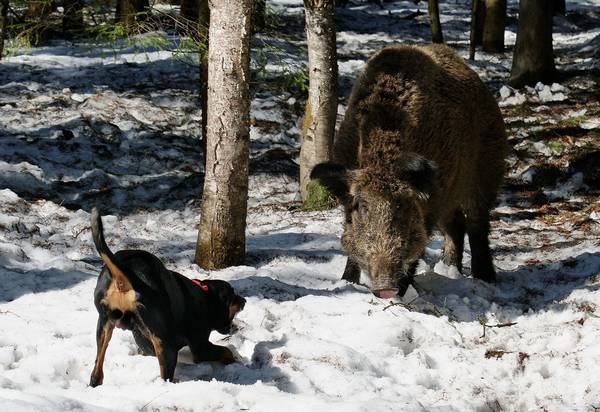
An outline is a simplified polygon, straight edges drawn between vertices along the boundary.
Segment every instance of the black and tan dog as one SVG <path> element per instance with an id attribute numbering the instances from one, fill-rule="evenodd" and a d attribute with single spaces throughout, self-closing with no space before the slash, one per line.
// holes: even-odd
<path id="1" fill-rule="evenodd" d="M 159 362 L 160 374 L 163 379 L 173 381 L 178 352 L 183 346 L 189 346 L 195 362 L 206 361 L 234 362 L 234 356 L 228 348 L 212 344 L 208 339 L 212 329 L 224 334 L 229 333 L 234 316 L 245 307 L 245 299 L 237 295 L 227 282 L 216 280 L 191 280 L 175 272 L 168 270 L 156 256 L 142 250 L 122 250 L 113 255 L 105 242 L 101 218 L 95 207 L 91 215 L 91 226 L 94 243 L 105 265 L 100 273 L 94 293 L 94 299 L 99 315 L 97 327 L 97 356 L 89 384 L 94 387 L 102 384 L 104 358 L 114 327 L 131 330 L 141 353 L 156 356 Z"/>

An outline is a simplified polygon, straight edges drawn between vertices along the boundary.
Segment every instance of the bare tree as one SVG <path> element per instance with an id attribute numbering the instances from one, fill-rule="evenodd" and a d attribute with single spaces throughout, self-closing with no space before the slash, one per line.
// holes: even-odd
<path id="1" fill-rule="evenodd" d="M 480 26 L 481 22 L 480 14 L 481 2 L 480 0 L 472 0 L 471 7 L 470 35 L 469 54 L 469 59 L 474 61 L 475 57 L 476 46 L 480 43 L 480 38 L 478 38 L 478 27 Z"/>
<path id="2" fill-rule="evenodd" d="M 209 31 L 208 72 L 207 154 L 205 178 L 198 239 L 195 260 L 200 266 L 209 269 L 214 269 L 243 263 L 245 255 L 245 234 L 247 207 L 249 146 L 249 111 L 250 107 L 249 90 L 249 46 L 252 0 L 209 0 L 211 25 Z"/>
<path id="3" fill-rule="evenodd" d="M 336 44 L 335 17 L 335 0 L 304 0 L 308 49 L 309 73 L 309 89 L 306 107 L 300 156 L 300 183 L 302 199 L 306 200 L 308 195 L 307 186 L 310 179 L 310 172 L 316 164 L 331 160 L 337 110 L 337 86 L 338 74 Z"/>
<path id="4" fill-rule="evenodd" d="M 469 58 L 473 61 L 475 54 L 476 46 L 483 45 L 483 51 L 494 53 L 504 51 L 504 35 L 506 20 L 507 0 L 473 0 L 471 12 L 470 47 L 470 53 Z"/>
<path id="5" fill-rule="evenodd" d="M 134 26 L 136 21 L 143 20 L 143 12 L 149 8 L 149 0 L 117 0 L 116 13 L 115 17 L 117 21 L 128 27 Z"/>
<path id="6" fill-rule="evenodd" d="M 483 50 L 487 52 L 495 53 L 504 51 L 504 38 L 507 4 L 507 0 L 485 0 L 485 20 L 483 30 L 483 38 L 482 40 Z"/>
<path id="7" fill-rule="evenodd" d="M 79 32 L 84 29 L 83 10 L 83 0 L 63 0 L 63 9 L 64 7 L 62 24 L 64 33 L 71 34 Z"/>
<path id="8" fill-rule="evenodd" d="M 547 0 L 520 0 L 517 36 L 513 57 L 510 81 L 511 85 L 518 87 L 528 84 L 534 84 L 538 82 L 551 83 L 555 78 L 557 73 L 555 68 L 552 41 L 552 26 L 553 8 L 551 2 Z"/>
<path id="9" fill-rule="evenodd" d="M 0 3 L 0 60 L 2 59 L 4 50 L 4 45 L 6 38 L 6 34 L 8 26 L 8 16 L 9 0 L 1 0 Z"/>
<path id="10" fill-rule="evenodd" d="M 443 37 L 441 25 L 440 21 L 439 12 L 438 0 L 428 0 L 428 9 L 431 28 L 432 34 L 432 43 L 443 43 Z"/>
<path id="11" fill-rule="evenodd" d="M 208 74 L 207 61 L 208 39 L 210 20 L 210 13 L 208 0 L 182 0 L 180 14 L 184 19 L 183 23 L 184 31 L 194 39 L 199 45 L 199 71 L 200 101 L 202 116 L 202 121 L 201 130 L 202 135 L 201 146 L 204 157 L 204 161 L 206 161 L 207 109 L 207 84 Z"/>
<path id="12" fill-rule="evenodd" d="M 553 0 L 554 2 L 554 14 L 558 14 L 565 15 L 566 13 L 566 1 L 564 0 Z"/>
<path id="13" fill-rule="evenodd" d="M 253 9 L 253 30 L 256 32 L 260 32 L 265 28 L 266 22 L 266 0 L 254 0 Z"/>
<path id="14" fill-rule="evenodd" d="M 208 0 L 200 0 L 198 7 L 198 30 L 199 40 L 202 45 L 199 56 L 200 60 L 200 74 L 200 96 L 202 116 L 201 130 L 202 134 L 201 146 L 204 157 L 205 167 L 206 163 L 207 154 L 206 150 L 207 146 L 207 115 L 208 108 L 207 104 L 208 94 L 208 57 L 209 37 L 210 15 Z"/>
<path id="15" fill-rule="evenodd" d="M 180 15 L 188 20 L 194 21 L 198 21 L 199 13 L 199 0 L 181 0 L 180 7 Z"/>

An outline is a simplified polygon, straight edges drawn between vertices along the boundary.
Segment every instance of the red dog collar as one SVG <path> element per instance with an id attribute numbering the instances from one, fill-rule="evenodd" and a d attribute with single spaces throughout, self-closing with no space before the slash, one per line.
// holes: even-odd
<path id="1" fill-rule="evenodd" d="M 191 281 L 202 289 L 202 291 L 207 292 L 208 292 L 208 285 L 203 284 L 201 280 L 197 279 L 191 279 Z"/>

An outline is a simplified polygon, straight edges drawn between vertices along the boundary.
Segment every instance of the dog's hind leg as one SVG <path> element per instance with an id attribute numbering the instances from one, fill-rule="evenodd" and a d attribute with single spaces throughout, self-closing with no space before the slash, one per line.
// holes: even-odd
<path id="1" fill-rule="evenodd" d="M 160 375 L 163 380 L 174 382 L 174 375 L 177 361 L 178 351 L 173 349 L 159 338 L 153 334 L 150 333 L 148 337 L 153 346 L 154 352 L 158 360 L 160 369 Z"/>
<path id="2" fill-rule="evenodd" d="M 103 365 L 107 348 L 111 338 L 114 327 L 114 324 L 108 320 L 108 317 L 101 315 L 98 320 L 97 329 L 97 354 L 94 368 L 91 374 L 89 386 L 95 387 L 101 385 L 103 382 Z"/>

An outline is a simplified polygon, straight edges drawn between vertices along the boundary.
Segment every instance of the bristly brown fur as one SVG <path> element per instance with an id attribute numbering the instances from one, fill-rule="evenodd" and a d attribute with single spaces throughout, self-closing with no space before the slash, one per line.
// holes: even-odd
<path id="1" fill-rule="evenodd" d="M 359 268 L 370 275 L 374 290 L 390 291 L 395 289 L 398 278 L 409 274 L 425 247 L 433 226 L 437 226 L 445 235 L 443 262 L 461 267 L 465 231 L 469 236 L 472 252 L 472 272 L 475 277 L 490 281 L 495 278 L 488 242 L 489 210 L 493 207 L 505 170 L 504 160 L 508 150 L 503 120 L 495 100 L 482 81 L 451 48 L 444 45 L 414 46 L 388 46 L 371 57 L 354 85 L 345 116 L 341 124 L 334 143 L 334 162 L 317 165 L 313 175 L 345 204 L 346 222 L 342 243 L 349 257 L 343 279 L 359 281 Z"/>

